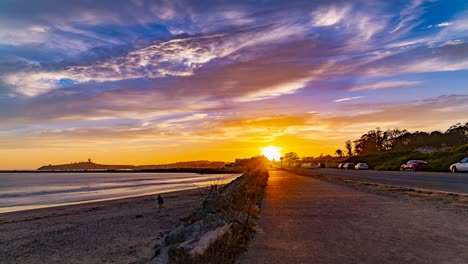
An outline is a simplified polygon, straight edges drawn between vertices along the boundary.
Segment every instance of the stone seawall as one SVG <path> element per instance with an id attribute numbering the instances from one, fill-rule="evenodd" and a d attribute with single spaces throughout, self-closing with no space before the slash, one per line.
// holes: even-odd
<path id="1" fill-rule="evenodd" d="M 258 214 L 260 204 L 268 177 L 268 171 L 264 170 L 255 170 L 246 173 L 225 186 L 220 186 L 214 185 L 209 189 L 203 191 L 206 198 L 201 208 L 194 210 L 192 214 L 182 219 L 180 224 L 171 231 L 163 238 L 161 246 L 156 250 L 155 254 L 149 263 L 156 264 L 163 264 L 170 263 L 174 257 L 182 255 L 193 257 L 203 255 L 208 248 L 212 243 L 220 238 L 235 226 L 247 226 L 251 225 L 252 218 Z"/>

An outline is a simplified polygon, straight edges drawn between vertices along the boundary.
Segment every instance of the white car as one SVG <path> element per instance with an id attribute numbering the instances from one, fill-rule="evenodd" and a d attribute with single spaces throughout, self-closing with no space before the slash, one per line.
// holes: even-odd
<path id="1" fill-rule="evenodd" d="M 350 169 L 354 169 L 355 164 L 353 163 L 345 163 L 342 168 L 346 170 Z"/>
<path id="2" fill-rule="evenodd" d="M 460 162 L 452 164 L 449 168 L 452 173 L 454 173 L 458 171 L 468 171 L 468 157 L 464 157 Z"/>
<path id="3" fill-rule="evenodd" d="M 354 168 L 356 170 L 365 170 L 369 169 L 369 167 L 367 163 L 357 163 Z"/>

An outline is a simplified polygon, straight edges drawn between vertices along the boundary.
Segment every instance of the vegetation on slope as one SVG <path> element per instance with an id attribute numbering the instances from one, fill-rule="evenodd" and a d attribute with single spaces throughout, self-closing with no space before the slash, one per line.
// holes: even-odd
<path id="1" fill-rule="evenodd" d="M 426 160 L 431 166 L 432 170 L 437 171 L 448 171 L 450 165 L 468 156 L 468 143 L 460 146 L 445 150 L 438 151 L 431 153 L 424 153 L 412 150 L 399 150 L 353 156 L 347 159 L 346 162 L 354 162 L 352 163 L 364 162 L 368 163 L 370 167 L 379 170 L 399 170 L 400 165 L 411 159 L 417 159 Z"/>
<path id="2" fill-rule="evenodd" d="M 286 153 L 280 160 L 281 166 L 298 166 L 310 164 L 316 166 L 320 163 L 324 164 L 328 167 L 336 168 L 339 163 L 346 162 L 351 162 L 355 163 L 362 162 L 368 163 L 371 168 L 379 170 L 398 170 L 402 164 L 410 160 L 415 159 L 426 160 L 431 166 L 433 171 L 448 171 L 450 165 L 468 156 L 468 123 L 460 124 L 461 123 L 452 126 L 444 132 L 437 131 L 427 132 L 418 131 L 414 132 L 410 132 L 406 130 L 394 129 L 390 129 L 383 131 L 378 128 L 369 131 L 353 142 L 348 139 L 345 143 L 345 151 L 338 149 L 335 152 L 336 156 L 329 155 L 316 157 L 304 157 L 300 158 L 295 152 Z"/>

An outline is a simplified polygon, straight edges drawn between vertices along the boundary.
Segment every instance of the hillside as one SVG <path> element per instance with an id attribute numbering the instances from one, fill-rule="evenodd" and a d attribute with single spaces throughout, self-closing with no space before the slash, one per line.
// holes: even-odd
<path id="1" fill-rule="evenodd" d="M 445 150 L 433 152 L 434 153 L 424 153 L 413 150 L 397 150 L 378 153 L 359 155 L 348 158 L 345 162 L 354 162 L 352 163 L 364 162 L 368 163 L 370 167 L 379 170 L 399 170 L 400 165 L 411 159 L 419 159 L 426 160 L 431 166 L 432 170 L 437 171 L 448 171 L 450 165 L 468 156 L 468 143 L 460 146 Z"/>

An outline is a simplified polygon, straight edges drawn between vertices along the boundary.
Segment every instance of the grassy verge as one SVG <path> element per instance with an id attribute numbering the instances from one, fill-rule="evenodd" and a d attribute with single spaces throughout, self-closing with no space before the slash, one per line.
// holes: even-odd
<path id="1" fill-rule="evenodd" d="M 456 207 L 461 209 L 468 210 L 468 195 L 464 195 L 450 192 L 437 191 L 414 188 L 393 185 L 374 183 L 357 181 L 336 176 L 331 176 L 313 175 L 318 178 L 323 179 L 330 181 L 337 181 L 356 186 L 364 188 L 378 194 L 389 194 L 403 196 L 411 198 L 416 198 L 427 201 L 435 202 L 442 205 L 447 205 Z"/>

